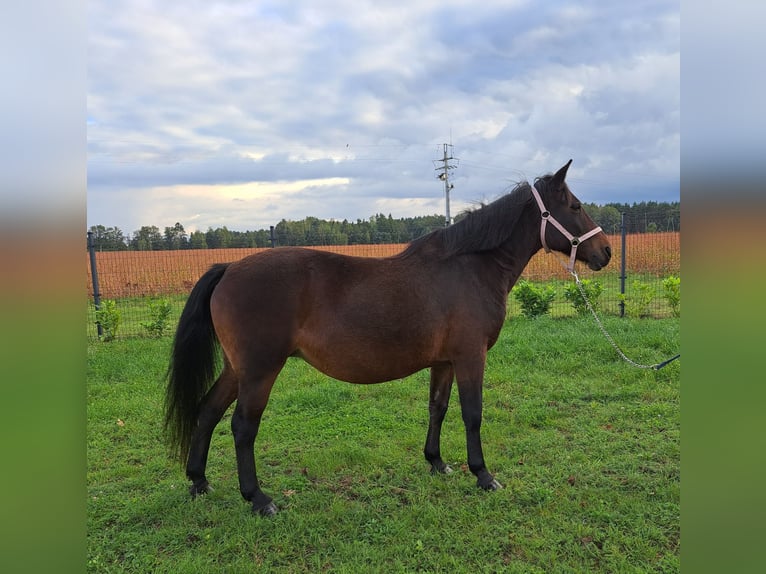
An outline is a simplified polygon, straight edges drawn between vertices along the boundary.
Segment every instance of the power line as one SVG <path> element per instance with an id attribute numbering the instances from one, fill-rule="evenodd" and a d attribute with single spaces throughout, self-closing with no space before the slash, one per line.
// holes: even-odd
<path id="1" fill-rule="evenodd" d="M 446 221 L 444 226 L 448 226 L 452 223 L 450 212 L 450 190 L 454 188 L 454 184 L 449 183 L 449 172 L 458 166 L 448 163 L 452 160 L 459 162 L 459 159 L 453 157 L 452 152 L 452 144 L 443 143 L 443 158 L 439 160 L 434 160 L 434 164 L 441 163 L 441 166 L 436 167 L 435 171 L 441 171 L 437 176 L 437 178 L 444 181 L 445 189 Z"/>

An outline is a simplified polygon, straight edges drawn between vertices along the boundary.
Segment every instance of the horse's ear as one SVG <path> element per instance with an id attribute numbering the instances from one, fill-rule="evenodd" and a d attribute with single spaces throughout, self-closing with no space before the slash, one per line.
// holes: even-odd
<path id="1" fill-rule="evenodd" d="M 571 158 L 566 164 L 555 173 L 551 181 L 552 188 L 558 191 L 563 191 L 565 188 L 565 182 L 566 176 L 568 169 L 572 162 Z"/>

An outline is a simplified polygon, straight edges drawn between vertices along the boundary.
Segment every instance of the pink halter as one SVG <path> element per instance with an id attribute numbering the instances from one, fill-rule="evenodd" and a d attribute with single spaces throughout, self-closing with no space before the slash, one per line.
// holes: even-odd
<path id="1" fill-rule="evenodd" d="M 551 214 L 546 208 L 539 194 L 534 185 L 529 183 L 531 190 L 541 212 L 542 221 L 540 233 L 542 245 L 547 253 L 552 251 L 547 245 L 545 238 L 546 229 L 546 225 L 549 220 L 570 242 L 572 247 L 570 257 L 569 264 L 564 266 L 569 273 L 574 273 L 574 269 L 577 249 L 579 244 L 602 231 L 602 228 L 597 226 L 580 237 L 575 237 L 564 228 Z"/>

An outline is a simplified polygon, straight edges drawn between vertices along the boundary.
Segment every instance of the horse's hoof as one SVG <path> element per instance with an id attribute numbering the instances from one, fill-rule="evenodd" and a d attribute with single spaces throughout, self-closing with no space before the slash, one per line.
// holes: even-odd
<path id="1" fill-rule="evenodd" d="M 441 466 L 433 465 L 431 467 L 431 474 L 449 474 L 453 473 L 453 469 L 447 464 L 442 464 Z"/>
<path id="2" fill-rule="evenodd" d="M 266 517 L 272 517 L 278 512 L 278 508 L 273 501 L 262 507 L 258 509 L 253 511 L 261 516 Z"/>
<path id="3" fill-rule="evenodd" d="M 197 497 L 197 496 L 206 494 L 213 491 L 213 489 L 210 485 L 206 479 L 197 483 L 193 483 L 189 488 L 189 492 L 193 499 Z"/>
<path id="4" fill-rule="evenodd" d="M 484 490 L 489 491 L 496 491 L 501 489 L 504 487 L 496 479 L 492 478 L 490 482 L 486 484 L 479 483 L 478 486 Z"/>

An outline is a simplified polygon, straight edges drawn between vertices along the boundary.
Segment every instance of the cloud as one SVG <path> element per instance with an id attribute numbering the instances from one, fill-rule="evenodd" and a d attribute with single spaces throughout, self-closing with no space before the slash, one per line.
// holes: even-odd
<path id="1" fill-rule="evenodd" d="M 575 159 L 570 177 L 585 200 L 624 201 L 677 198 L 679 185 L 679 23 L 677 2 L 647 1 L 628 4 L 499 2 L 432 1 L 402 4 L 368 1 L 292 2 L 101 2 L 90 4 L 88 119 L 88 224 L 116 225 L 129 232 L 143 225 L 166 226 L 191 216 L 203 229 L 230 220 L 230 229 L 252 229 L 250 222 L 307 217 L 365 218 L 388 207 L 395 217 L 443 212 L 443 187 L 434 170 L 443 143 L 451 140 L 460 163 L 454 173 L 454 202 L 466 204 L 502 193 L 511 182 L 554 171 L 571 157 Z M 254 191 L 235 200 L 228 194 L 236 190 L 273 190 L 262 196 Z M 242 218 L 243 201 L 259 217 Z"/>

